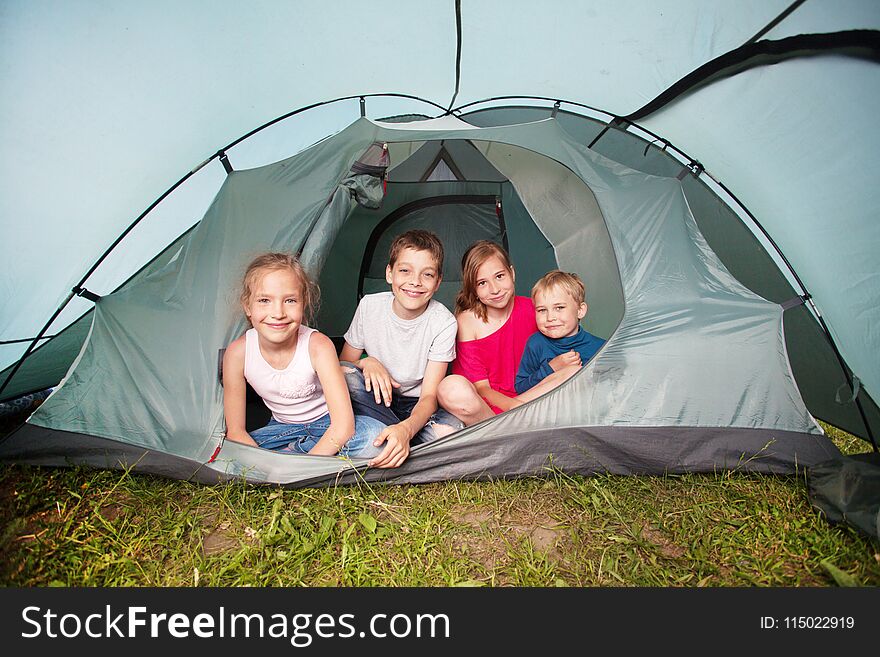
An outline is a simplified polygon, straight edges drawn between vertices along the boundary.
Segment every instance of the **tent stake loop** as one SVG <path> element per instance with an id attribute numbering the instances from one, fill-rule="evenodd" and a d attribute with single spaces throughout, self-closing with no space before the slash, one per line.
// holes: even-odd
<path id="1" fill-rule="evenodd" d="M 225 151 L 218 152 L 219 160 L 223 165 L 227 175 L 233 172 L 234 170 L 228 159 L 228 157 Z"/>
<path id="2" fill-rule="evenodd" d="M 698 178 L 705 169 L 703 165 L 699 161 L 696 160 L 684 165 L 684 167 L 678 175 L 677 179 L 682 181 L 689 172 Z"/>
<path id="3" fill-rule="evenodd" d="M 804 293 L 806 294 L 796 296 L 786 301 L 781 304 L 783 311 L 802 305 L 806 303 L 813 297 L 808 293 Z"/>
<path id="4" fill-rule="evenodd" d="M 77 286 L 70 291 L 77 296 L 84 298 L 96 304 L 102 297 L 81 286 Z"/>
<path id="5" fill-rule="evenodd" d="M 853 374 L 851 382 L 845 382 L 837 389 L 835 400 L 837 404 L 849 404 L 855 402 L 858 396 L 860 389 L 860 379 Z M 843 396 L 845 392 L 851 392 L 851 395 Z"/>

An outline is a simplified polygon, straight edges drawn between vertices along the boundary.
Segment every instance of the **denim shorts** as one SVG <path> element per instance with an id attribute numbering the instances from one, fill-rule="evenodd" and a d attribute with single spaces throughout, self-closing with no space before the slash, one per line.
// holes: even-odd
<path id="1" fill-rule="evenodd" d="M 418 397 L 407 397 L 392 390 L 392 401 L 389 408 L 382 403 L 376 404 L 374 393 L 366 391 L 363 372 L 351 363 L 343 361 L 341 363 L 348 388 L 354 412 L 360 416 L 366 416 L 388 426 L 399 423 L 408 418 L 419 399 Z M 442 407 L 438 407 L 426 424 L 412 439 L 411 446 L 436 440 L 438 436 L 434 429 L 435 424 L 447 425 L 455 431 L 462 429 L 464 425 L 459 419 Z"/>
<path id="2" fill-rule="evenodd" d="M 330 426 L 330 415 L 328 413 L 310 423 L 300 424 L 292 424 L 282 423 L 272 418 L 267 425 L 249 433 L 259 447 L 279 452 L 304 454 L 314 447 Z M 339 453 L 343 456 L 366 458 L 371 458 L 379 454 L 384 446 L 376 447 L 372 443 L 386 425 L 371 417 L 355 415 L 355 435 L 345 443 Z"/>

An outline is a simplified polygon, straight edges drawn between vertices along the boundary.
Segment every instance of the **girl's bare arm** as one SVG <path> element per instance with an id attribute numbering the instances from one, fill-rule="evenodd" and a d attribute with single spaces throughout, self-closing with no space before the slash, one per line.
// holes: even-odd
<path id="1" fill-rule="evenodd" d="M 244 375 L 245 345 L 245 339 L 244 335 L 231 343 L 224 353 L 223 364 L 223 378 L 224 412 L 227 430 L 226 435 L 227 439 L 252 446 L 257 446 L 255 442 L 246 431 L 246 383 Z"/>

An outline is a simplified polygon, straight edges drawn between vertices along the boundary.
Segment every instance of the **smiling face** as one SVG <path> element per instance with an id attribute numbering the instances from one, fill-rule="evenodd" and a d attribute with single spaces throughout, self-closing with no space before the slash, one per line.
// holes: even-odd
<path id="1" fill-rule="evenodd" d="M 587 303 L 579 303 L 558 284 L 535 293 L 534 299 L 536 314 L 536 322 L 540 332 L 550 338 L 556 339 L 575 335 L 579 328 L 579 322 L 587 313 Z"/>
<path id="2" fill-rule="evenodd" d="M 277 269 L 268 271 L 255 280 L 249 300 L 244 304 L 245 312 L 259 337 L 261 345 L 282 347 L 288 345 L 295 339 L 303 317 L 302 282 L 296 274 L 289 269 Z"/>
<path id="3" fill-rule="evenodd" d="M 489 308 L 505 309 L 515 296 L 515 276 L 512 268 L 508 268 L 497 255 L 493 255 L 477 268 L 475 280 L 475 290 L 479 301 Z"/>
<path id="4" fill-rule="evenodd" d="M 437 263 L 429 251 L 403 248 L 394 262 L 386 267 L 386 280 L 391 286 L 394 299 L 392 307 L 395 314 L 403 319 L 414 319 L 423 313 L 434 293 L 438 288 L 441 280 Z"/>

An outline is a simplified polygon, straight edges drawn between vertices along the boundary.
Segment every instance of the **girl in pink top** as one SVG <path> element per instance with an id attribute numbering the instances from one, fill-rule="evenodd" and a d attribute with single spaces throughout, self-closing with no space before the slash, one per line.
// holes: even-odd
<path id="1" fill-rule="evenodd" d="M 321 455 L 339 454 L 366 458 L 374 456 L 381 450 L 372 443 L 386 425 L 372 418 L 353 415 L 348 389 L 338 361 L 334 345 L 328 337 L 302 323 L 317 300 L 318 288 L 308 277 L 297 259 L 285 253 L 267 253 L 252 260 L 245 274 L 240 302 L 253 328 L 228 345 L 223 360 L 224 409 L 228 440 L 273 450 Z M 249 434 L 245 428 L 246 388 L 248 382 L 273 412 L 268 425 Z"/>
<path id="2" fill-rule="evenodd" d="M 515 296 L 515 272 L 507 252 L 493 241 L 481 240 L 471 245 L 462 258 L 462 288 L 456 300 L 455 313 L 458 325 L 456 348 L 457 357 L 453 364 L 453 373 L 442 381 L 438 389 L 438 399 L 441 405 L 469 426 L 534 399 L 558 385 L 556 371 L 535 386 L 518 396 L 514 387 L 515 376 L 528 338 L 537 331 L 534 306 L 530 298 Z"/>
<path id="3" fill-rule="evenodd" d="M 487 385 L 480 395 L 496 415 L 516 405 L 515 400 L 502 400 L 497 398 L 497 392 L 509 398 L 515 398 L 517 394 L 513 386 L 518 366 L 527 340 L 536 330 L 536 324 L 534 307 L 530 297 L 512 296 L 507 310 L 508 316 L 497 329 L 483 337 L 462 341 L 462 324 L 467 324 L 467 316 L 463 314 L 458 315 L 459 336 L 456 346 L 457 357 L 453 364 L 453 374 L 461 375 L 474 385 L 484 381 Z"/>

